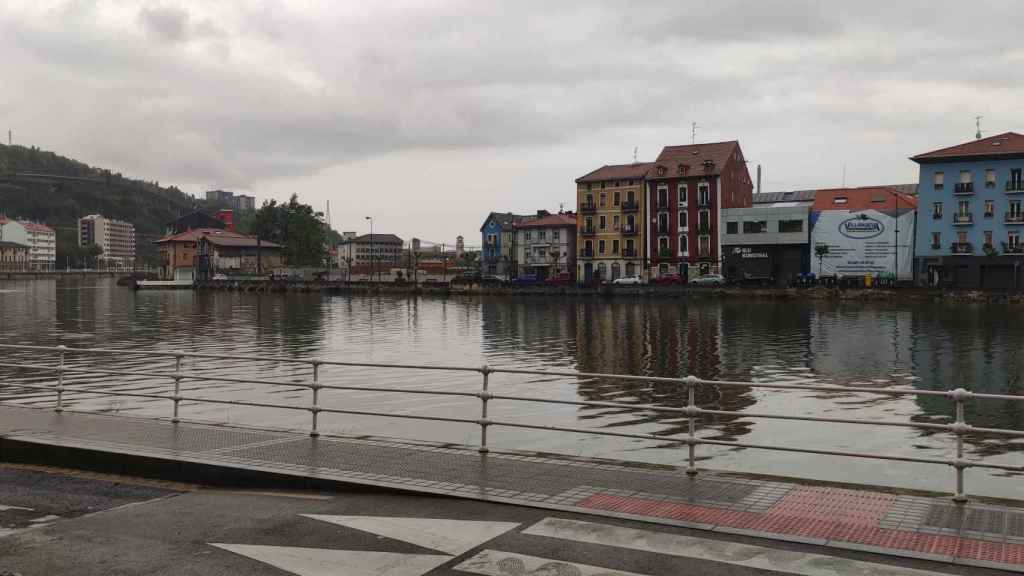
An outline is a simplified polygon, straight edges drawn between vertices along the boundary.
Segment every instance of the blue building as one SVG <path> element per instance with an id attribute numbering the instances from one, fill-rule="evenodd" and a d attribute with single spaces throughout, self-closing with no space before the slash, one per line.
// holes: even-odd
<path id="1" fill-rule="evenodd" d="M 511 278 L 515 276 L 515 249 L 514 244 L 515 232 L 514 225 L 518 222 L 532 217 L 509 213 L 491 212 L 480 229 L 482 237 L 480 264 L 482 274 Z"/>
<path id="2" fill-rule="evenodd" d="M 960 288 L 1009 289 L 1024 288 L 1024 244 L 1020 238 L 1024 233 L 1024 135 L 1009 132 L 914 156 L 910 159 L 920 165 L 918 213 L 915 258 L 916 279 L 920 284 Z"/>

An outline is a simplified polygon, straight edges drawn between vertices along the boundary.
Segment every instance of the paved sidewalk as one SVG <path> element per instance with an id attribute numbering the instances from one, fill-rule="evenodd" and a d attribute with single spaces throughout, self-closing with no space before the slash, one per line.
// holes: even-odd
<path id="1" fill-rule="evenodd" d="M 705 470 L 692 479 L 679 469 L 502 452 L 482 455 L 473 448 L 364 437 L 310 437 L 301 434 L 110 416 L 0 406 L 0 461 L 12 445 L 30 446 L 40 454 L 61 447 L 118 455 L 127 464 L 135 457 L 214 466 L 224 471 L 252 471 L 389 488 L 630 519 L 857 550 L 1024 572 L 1024 509 L 976 503 L 958 506 L 946 498 L 901 495 L 886 492 L 759 479 Z"/>

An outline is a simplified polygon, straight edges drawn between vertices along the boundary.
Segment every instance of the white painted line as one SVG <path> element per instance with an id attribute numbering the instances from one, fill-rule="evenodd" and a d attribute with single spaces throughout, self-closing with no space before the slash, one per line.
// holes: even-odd
<path id="1" fill-rule="evenodd" d="M 307 548 L 211 543 L 211 545 L 272 566 L 299 576 L 421 576 L 450 560 L 450 555 L 423 555 Z"/>
<path id="2" fill-rule="evenodd" d="M 637 573 L 619 571 L 593 566 L 493 550 L 483 550 L 478 554 L 456 566 L 453 570 L 486 576 L 520 576 L 549 575 L 556 576 L 565 574 L 575 576 L 645 576 Z"/>
<path id="3" fill-rule="evenodd" d="M 508 531 L 518 527 L 519 523 L 421 518 L 362 516 L 309 515 L 308 513 L 305 517 L 351 528 L 458 556 Z"/>
<path id="4" fill-rule="evenodd" d="M 29 520 L 29 522 L 34 524 L 39 523 L 49 522 L 55 520 L 60 519 L 60 516 L 56 515 L 48 515 L 41 517 Z"/>
<path id="5" fill-rule="evenodd" d="M 578 542 L 603 545 L 742 566 L 804 576 L 923 576 L 934 575 L 934 572 L 860 561 L 836 557 L 778 549 L 607 525 L 554 518 L 546 518 L 522 532 L 524 534 L 563 539 Z"/>
<path id="6" fill-rule="evenodd" d="M 16 506 L 12 506 L 4 505 L 0 504 L 0 512 L 10 510 L 33 511 L 35 509 L 29 508 Z"/>

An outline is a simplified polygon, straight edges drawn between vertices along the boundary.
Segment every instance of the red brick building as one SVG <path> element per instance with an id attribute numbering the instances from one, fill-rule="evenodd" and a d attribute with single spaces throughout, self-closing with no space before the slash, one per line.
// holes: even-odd
<path id="1" fill-rule="evenodd" d="M 646 234 L 651 279 L 666 274 L 681 274 L 684 278 L 709 273 L 718 273 L 720 269 L 722 236 L 721 209 L 752 206 L 753 185 L 738 141 L 719 142 L 665 147 L 646 174 Z"/>

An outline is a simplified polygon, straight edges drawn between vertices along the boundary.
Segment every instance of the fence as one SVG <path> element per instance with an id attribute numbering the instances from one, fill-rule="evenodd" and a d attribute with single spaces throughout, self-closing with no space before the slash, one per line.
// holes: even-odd
<path id="1" fill-rule="evenodd" d="M 0 362 L 0 367 L 56 373 L 56 385 L 14 383 L 12 387 L 56 393 L 54 411 L 63 411 L 64 395 L 69 393 L 164 399 L 171 405 L 171 422 L 179 423 L 181 402 L 222 404 L 309 412 L 311 418 L 309 435 L 319 436 L 319 414 L 329 413 L 467 424 L 480 427 L 479 452 L 488 453 L 488 429 L 496 427 L 530 429 L 678 443 L 688 448 L 686 474 L 697 475 L 696 452 L 698 446 L 706 445 L 949 466 L 955 470 L 954 502 L 967 502 L 963 470 L 973 467 L 1024 473 L 1024 467 L 964 460 L 964 435 L 982 434 L 1024 438 L 1024 431 L 970 426 L 965 420 L 965 404 L 969 401 L 998 400 L 1024 402 L 1024 396 L 977 393 L 961 388 L 941 391 L 708 380 L 690 376 L 679 378 L 506 368 L 372 363 L 274 357 L 234 356 L 216 354 L 0 344 L 0 349 L 57 354 L 56 364 Z M 955 439 L 955 458 L 945 459 L 821 449 L 698 438 L 696 434 L 697 418 L 702 416 L 729 416 L 842 424 L 912 428 L 951 433 Z M 955 421 L 949 424 L 885 420 L 869 420 L 706 409 L 696 403 L 697 386 L 758 388 L 762 389 L 868 393 L 887 396 L 944 397 L 955 403 Z M 687 418 L 687 434 L 685 438 L 494 420 L 488 418 L 488 404 L 493 401 L 510 401 L 654 411 L 678 414 Z M 495 374 L 604 379 L 632 382 L 671 384 L 686 387 L 687 406 L 679 407 L 496 394 L 490 391 L 490 377 Z M 421 395 L 470 397 L 480 400 L 480 418 L 469 418 L 419 415 L 322 407 L 320 401 L 323 390 L 349 390 Z M 326 366 L 478 373 L 482 378 L 480 391 L 472 392 L 327 384 L 320 382 L 320 369 Z M 181 383 L 186 380 L 308 388 L 311 392 L 311 404 L 303 406 L 185 396 L 181 395 Z M 186 359 L 235 360 L 306 365 L 312 370 L 307 383 L 288 382 L 182 372 L 182 361 Z M 65 383 L 65 374 L 75 374 L 167 378 L 174 388 L 172 395 L 97 389 L 79 390 Z M 174 372 L 133 371 L 70 367 L 65 362 L 68 354 L 125 355 L 174 359 Z"/>

